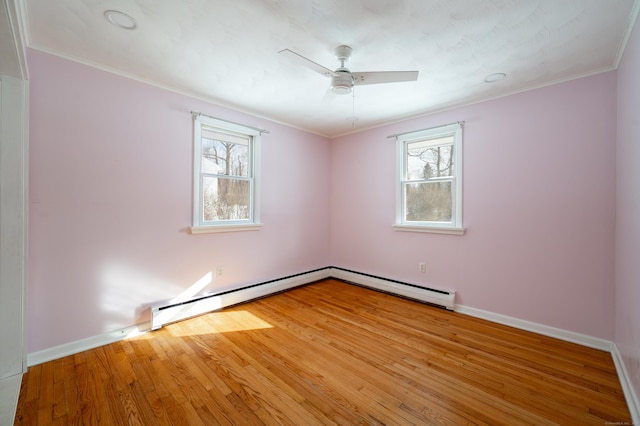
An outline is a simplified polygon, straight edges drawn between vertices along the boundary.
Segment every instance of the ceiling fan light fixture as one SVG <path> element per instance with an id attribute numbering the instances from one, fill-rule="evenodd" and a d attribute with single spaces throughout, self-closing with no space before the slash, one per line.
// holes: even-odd
<path id="1" fill-rule="evenodd" d="M 349 86 L 342 85 L 338 85 L 336 86 L 332 86 L 331 89 L 333 93 L 342 95 L 351 93 L 351 87 Z"/>
<path id="2" fill-rule="evenodd" d="M 122 12 L 115 10 L 108 10 L 104 12 L 104 16 L 107 21 L 113 25 L 123 29 L 132 30 L 136 28 L 137 24 L 134 18 Z"/>
<path id="3" fill-rule="evenodd" d="M 352 88 L 353 84 L 353 79 L 350 73 L 343 72 L 337 74 L 339 75 L 332 76 L 331 81 L 332 81 L 331 85 L 331 89 L 333 93 L 340 94 L 347 94 L 351 93 Z"/>

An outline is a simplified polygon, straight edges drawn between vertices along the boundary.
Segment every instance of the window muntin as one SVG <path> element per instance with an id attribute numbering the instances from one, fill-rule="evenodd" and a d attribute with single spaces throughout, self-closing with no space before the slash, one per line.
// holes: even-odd
<path id="1" fill-rule="evenodd" d="M 194 119 L 194 215 L 192 231 L 202 232 L 201 228 L 209 228 L 213 232 L 228 228 L 240 227 L 253 224 L 257 225 L 258 221 L 256 173 L 256 164 L 255 160 L 260 136 L 259 132 L 254 129 L 199 115 Z"/>
<path id="2" fill-rule="evenodd" d="M 416 228 L 446 228 L 456 230 L 462 230 L 462 129 L 459 123 L 438 128 L 401 135 L 397 137 L 399 164 L 398 194 L 396 226 Z"/>

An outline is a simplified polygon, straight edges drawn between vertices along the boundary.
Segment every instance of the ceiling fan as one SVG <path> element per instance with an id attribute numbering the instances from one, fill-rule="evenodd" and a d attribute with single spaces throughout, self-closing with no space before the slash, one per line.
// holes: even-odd
<path id="1" fill-rule="evenodd" d="M 416 81 L 418 77 L 418 71 L 394 71 L 352 72 L 345 67 L 345 63 L 351 56 L 352 52 L 352 48 L 346 45 L 342 45 L 335 48 L 334 52 L 336 57 L 341 63 L 340 67 L 333 71 L 289 49 L 285 49 L 278 52 L 280 54 L 287 57 L 304 66 L 326 77 L 331 77 L 331 90 L 337 94 L 349 94 L 352 90 L 353 86 L 358 85 Z"/>

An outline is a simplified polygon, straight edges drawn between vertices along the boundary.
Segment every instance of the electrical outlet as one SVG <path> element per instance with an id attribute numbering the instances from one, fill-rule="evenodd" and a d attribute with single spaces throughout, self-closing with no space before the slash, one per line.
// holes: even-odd
<path id="1" fill-rule="evenodd" d="M 218 266 L 216 270 L 216 275 L 219 277 L 223 276 L 223 266 Z"/>
<path id="2" fill-rule="evenodd" d="M 419 272 L 424 273 L 426 272 L 426 263 L 424 262 L 420 262 L 419 265 Z"/>

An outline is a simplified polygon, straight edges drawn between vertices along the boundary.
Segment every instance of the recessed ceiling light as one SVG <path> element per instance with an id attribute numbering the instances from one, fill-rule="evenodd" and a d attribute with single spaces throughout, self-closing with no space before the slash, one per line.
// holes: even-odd
<path id="1" fill-rule="evenodd" d="M 495 73 L 493 74 L 487 75 L 484 80 L 487 83 L 491 83 L 499 81 L 507 77 L 505 73 Z"/>
<path id="2" fill-rule="evenodd" d="M 125 29 L 132 30 L 136 28 L 137 24 L 134 18 L 122 12 L 114 10 L 108 10 L 103 13 L 108 22 L 118 27 Z"/>

